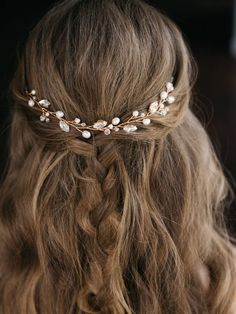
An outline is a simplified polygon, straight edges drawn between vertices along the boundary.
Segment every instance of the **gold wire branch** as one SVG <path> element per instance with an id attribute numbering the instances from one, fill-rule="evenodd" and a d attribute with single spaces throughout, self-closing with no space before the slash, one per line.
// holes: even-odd
<path id="1" fill-rule="evenodd" d="M 141 123 L 148 126 L 151 122 L 150 116 L 154 114 L 164 116 L 169 112 L 169 107 L 165 106 L 165 103 L 171 104 L 175 101 L 175 97 L 169 94 L 174 90 L 173 82 L 167 82 L 165 86 L 165 90 L 160 93 L 159 99 L 151 103 L 146 111 L 147 112 L 140 112 L 136 110 L 132 112 L 132 116 L 127 120 L 122 122 L 119 117 L 114 117 L 109 125 L 106 120 L 98 120 L 92 125 L 86 125 L 86 122 L 81 122 L 81 118 L 77 117 L 73 120 L 69 120 L 65 119 L 64 111 L 51 111 L 47 108 L 50 106 L 50 102 L 46 99 L 39 100 L 36 95 L 36 91 L 34 89 L 29 92 L 25 91 L 29 98 L 28 103 L 29 107 L 37 107 L 41 110 L 40 121 L 43 122 L 50 123 L 50 116 L 54 117 L 59 120 L 59 127 L 65 132 L 69 132 L 71 127 L 79 131 L 83 137 L 88 139 L 92 135 L 90 131 L 97 131 L 102 132 L 107 135 L 111 134 L 112 130 L 116 132 L 122 129 L 127 132 L 134 132 L 139 128 L 134 124 Z"/>

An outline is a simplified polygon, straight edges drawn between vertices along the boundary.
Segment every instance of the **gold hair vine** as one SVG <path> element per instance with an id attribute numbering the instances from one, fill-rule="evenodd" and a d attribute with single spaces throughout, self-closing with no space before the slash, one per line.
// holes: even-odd
<path id="1" fill-rule="evenodd" d="M 174 90 L 173 82 L 166 82 L 165 90 L 161 92 L 159 97 L 160 99 L 155 101 L 150 104 L 146 112 L 141 113 L 137 110 L 133 111 L 132 116 L 128 120 L 121 123 L 120 124 L 121 120 L 118 116 L 113 118 L 110 124 L 104 120 L 100 120 L 96 121 L 93 125 L 86 125 L 86 122 L 81 122 L 81 118 L 77 117 L 73 120 L 66 120 L 64 116 L 64 112 L 60 111 L 53 111 L 47 110 L 51 103 L 46 99 L 38 100 L 34 89 L 30 92 L 26 91 L 29 98 L 28 103 L 29 107 L 35 107 L 35 105 L 41 110 L 40 121 L 43 122 L 50 122 L 50 116 L 56 117 L 59 121 L 59 126 L 63 131 L 68 132 L 70 131 L 70 126 L 81 132 L 82 136 L 87 139 L 91 137 L 91 130 L 96 131 L 104 132 L 105 135 L 109 135 L 113 131 L 118 131 L 122 129 L 127 132 L 132 132 L 138 129 L 134 123 L 141 123 L 148 126 L 151 122 L 150 116 L 154 114 L 164 116 L 168 113 L 169 108 L 164 105 L 166 103 L 170 104 L 175 101 L 175 97 L 169 94 Z"/>

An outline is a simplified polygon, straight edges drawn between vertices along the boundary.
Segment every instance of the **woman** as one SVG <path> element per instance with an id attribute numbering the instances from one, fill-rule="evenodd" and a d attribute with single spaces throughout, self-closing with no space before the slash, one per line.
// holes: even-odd
<path id="1" fill-rule="evenodd" d="M 58 4 L 48 12 L 31 32 L 16 74 L 11 86 L 14 102 L 11 131 L 8 171 L 2 184 L 0 201 L 1 259 L 0 303 L 1 313 L 19 313 L 68 314 L 73 313 L 146 314 L 235 313 L 236 266 L 233 248 L 222 218 L 223 210 L 231 190 L 205 130 L 191 110 L 191 91 L 194 81 L 192 67 L 193 61 L 178 29 L 169 19 L 152 7 L 139 0 L 67 0 Z"/>

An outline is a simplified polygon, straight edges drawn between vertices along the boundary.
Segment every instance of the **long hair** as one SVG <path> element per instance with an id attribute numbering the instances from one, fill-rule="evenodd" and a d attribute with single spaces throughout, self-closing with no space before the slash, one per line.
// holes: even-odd
<path id="1" fill-rule="evenodd" d="M 31 31 L 15 76 L 11 85 L 13 109 L 10 139 L 9 162 L 6 174 L 1 186 L 0 209 L 0 273 L 0 309 L 3 314 L 70 314 L 74 313 L 141 314 L 205 314 L 231 314 L 236 286 L 236 266 L 233 248 L 223 218 L 224 209 L 232 190 L 205 130 L 191 109 L 191 92 L 194 81 L 193 60 L 178 28 L 164 15 L 152 7 L 139 0 L 67 0 L 55 5 Z M 173 75 L 176 101 L 171 106 L 167 116 L 153 116 L 151 125 L 141 127 L 134 133 L 114 132 L 107 136 L 100 132 L 89 139 L 82 138 L 78 132 L 63 132 L 55 119 L 49 123 L 40 123 L 38 111 L 28 106 L 25 90 L 34 88 L 39 96 L 50 100 L 52 110 L 62 110 L 68 118 L 78 116 L 89 125 L 101 118 L 109 122 L 115 115 L 123 119 L 129 116 L 133 110 L 143 110 L 159 95 L 166 83 Z M 199 265 L 205 265 L 209 275 L 209 285 L 205 290 L 199 274 Z"/>

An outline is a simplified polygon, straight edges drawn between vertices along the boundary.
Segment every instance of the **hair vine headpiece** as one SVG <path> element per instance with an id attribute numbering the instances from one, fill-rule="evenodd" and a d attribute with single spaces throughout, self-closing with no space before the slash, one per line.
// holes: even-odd
<path id="1" fill-rule="evenodd" d="M 171 104 L 175 101 L 175 97 L 169 94 L 174 90 L 173 82 L 166 82 L 165 90 L 160 93 L 159 99 L 151 103 L 146 111 L 147 112 L 140 112 L 136 110 L 132 112 L 132 116 L 127 120 L 121 123 L 121 119 L 118 117 L 113 118 L 110 124 L 104 120 L 100 120 L 96 121 L 93 125 L 86 125 L 86 122 L 81 122 L 81 118 L 77 117 L 73 120 L 66 120 L 64 116 L 64 112 L 60 111 L 52 111 L 48 110 L 50 103 L 47 99 L 43 99 L 39 100 L 36 95 L 36 91 L 34 89 L 30 92 L 26 91 L 29 98 L 28 103 L 29 107 L 37 107 L 41 110 L 40 121 L 43 122 L 50 122 L 50 116 L 57 118 L 59 121 L 59 126 L 64 132 L 69 132 L 71 127 L 79 131 L 83 137 L 87 139 L 91 137 L 91 131 L 97 131 L 104 132 L 104 134 L 109 135 L 113 131 L 117 132 L 121 129 L 127 132 L 132 132 L 138 129 L 134 123 L 141 123 L 148 126 L 151 122 L 150 116 L 157 114 L 161 116 L 165 116 L 168 112 L 169 108 L 165 106 L 165 103 Z"/>

